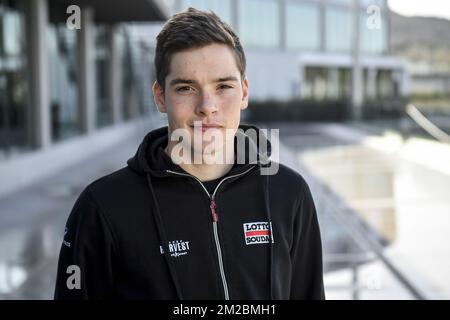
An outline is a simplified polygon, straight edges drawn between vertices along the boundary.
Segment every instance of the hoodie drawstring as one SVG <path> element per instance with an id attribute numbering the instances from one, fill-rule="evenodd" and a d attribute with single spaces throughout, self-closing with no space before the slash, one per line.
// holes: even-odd
<path id="1" fill-rule="evenodd" d="M 168 241 L 163 224 L 161 214 L 159 208 L 158 202 L 156 198 L 151 180 L 150 173 L 146 173 L 148 185 L 150 189 L 153 201 L 155 208 L 153 216 L 154 216 L 157 229 L 159 237 L 162 242 L 162 244 L 164 251 L 164 256 L 169 268 L 169 271 L 172 277 L 176 291 L 178 299 L 183 301 L 183 296 L 181 290 L 177 272 L 176 271 L 173 261 L 169 255 Z"/>
<path id="2" fill-rule="evenodd" d="M 271 214 L 270 208 L 269 189 L 269 176 L 270 175 L 266 174 L 266 178 L 264 183 L 263 184 L 266 213 L 268 221 L 270 228 L 270 234 L 271 236 L 269 254 L 269 277 L 270 277 L 269 281 L 270 299 L 272 300 L 274 299 L 273 290 L 273 240 L 273 232 Z"/>

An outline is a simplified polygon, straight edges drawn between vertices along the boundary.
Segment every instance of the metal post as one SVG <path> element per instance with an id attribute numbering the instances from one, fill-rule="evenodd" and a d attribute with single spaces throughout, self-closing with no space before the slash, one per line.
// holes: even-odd
<path id="1" fill-rule="evenodd" d="M 356 263 L 353 263 L 351 267 L 352 273 L 352 300 L 359 300 L 359 293 L 358 274 L 358 267 Z"/>
<path id="2" fill-rule="evenodd" d="M 78 34 L 79 48 L 79 68 L 80 72 L 79 91 L 79 107 L 80 111 L 82 132 L 87 133 L 93 132 L 96 126 L 96 90 L 95 86 L 96 82 L 95 61 L 95 38 L 93 20 L 93 10 L 89 7 L 83 7 L 81 10 L 81 29 Z"/>
<path id="3" fill-rule="evenodd" d="M 117 33 L 119 29 L 118 25 L 113 25 L 108 28 L 108 44 L 110 52 L 108 63 L 109 74 L 108 85 L 109 85 L 108 92 L 112 115 L 112 120 L 114 124 L 119 123 L 122 119 L 121 107 L 122 101 L 122 91 L 120 85 L 122 66 L 120 59 L 118 44 Z"/>
<path id="4" fill-rule="evenodd" d="M 353 118 L 356 120 L 361 120 L 362 116 L 362 110 L 363 94 L 362 89 L 363 75 L 360 57 L 360 0 L 353 0 L 353 15 L 352 38 L 353 63 L 352 72 L 352 102 Z"/>
<path id="5" fill-rule="evenodd" d="M 30 47 L 29 55 L 29 59 L 31 74 L 31 99 L 30 99 L 32 114 L 30 118 L 33 122 L 32 129 L 32 144 L 36 147 L 45 148 L 49 146 L 51 142 L 50 117 L 49 67 L 48 58 L 47 34 L 48 22 L 48 5 L 47 0 L 37 1 L 39 0 L 32 0 L 27 3 L 27 34 Z"/>

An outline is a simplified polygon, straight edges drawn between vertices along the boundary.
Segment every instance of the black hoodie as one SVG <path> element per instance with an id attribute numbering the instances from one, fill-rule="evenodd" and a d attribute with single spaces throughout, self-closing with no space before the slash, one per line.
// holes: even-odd
<path id="1" fill-rule="evenodd" d="M 267 152 L 258 154 L 257 161 L 250 161 L 246 156 L 244 164 L 235 164 L 216 186 L 213 194 L 209 194 L 200 181 L 173 163 L 164 159 L 163 150 L 168 140 L 168 128 L 162 127 L 147 134 L 134 157 L 128 160 L 128 166 L 99 179 L 86 187 L 77 200 L 68 219 L 59 259 L 55 299 L 315 299 L 324 299 L 321 241 L 316 212 L 309 188 L 300 174 L 281 164 L 275 175 L 262 175 L 261 170 L 269 164 L 270 144 L 267 140 Z M 259 146 L 258 142 L 245 135 L 246 151 Z M 247 130 L 250 126 L 241 125 L 240 129 Z"/>

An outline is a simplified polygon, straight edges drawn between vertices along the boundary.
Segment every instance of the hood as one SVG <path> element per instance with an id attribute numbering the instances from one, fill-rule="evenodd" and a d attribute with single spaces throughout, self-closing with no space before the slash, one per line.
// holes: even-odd
<path id="1" fill-rule="evenodd" d="M 137 173 L 144 174 L 149 173 L 155 176 L 162 176 L 166 174 L 164 170 L 168 169 L 175 171 L 183 172 L 180 166 L 176 165 L 171 161 L 165 161 L 164 157 L 171 159 L 163 150 L 167 146 L 168 140 L 168 127 L 164 126 L 149 132 L 143 139 L 135 155 L 127 161 L 128 166 Z M 247 169 L 251 165 L 255 165 L 266 166 L 270 164 L 271 147 L 271 143 L 260 129 L 252 125 L 241 124 L 235 135 L 234 148 L 237 161 L 229 174 L 235 174 Z M 236 150 L 237 141 L 245 141 L 245 152 L 242 154 Z"/>

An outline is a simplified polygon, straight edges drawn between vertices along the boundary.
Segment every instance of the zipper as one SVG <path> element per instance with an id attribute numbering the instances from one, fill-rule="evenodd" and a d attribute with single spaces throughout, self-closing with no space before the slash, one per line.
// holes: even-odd
<path id="1" fill-rule="evenodd" d="M 211 207 L 210 205 L 213 221 L 213 229 L 216 248 L 218 256 L 220 273 L 224 290 L 224 292 L 225 300 L 229 300 L 229 292 L 225 274 L 224 270 L 222 254 L 221 247 L 218 235 L 217 222 L 218 224 L 218 218 L 215 207 L 215 201 L 211 199 Z"/>
<path id="2" fill-rule="evenodd" d="M 210 195 L 208 191 L 200 180 L 196 177 L 192 175 L 169 170 L 166 170 L 166 172 L 182 176 L 186 176 L 194 179 L 198 181 L 208 196 L 210 200 L 210 209 L 212 218 L 213 226 L 213 230 L 216 250 L 217 250 L 218 259 L 220 274 L 224 291 L 225 300 L 229 300 L 229 293 L 228 286 L 225 274 L 221 247 L 220 242 L 218 235 L 218 230 L 217 226 L 218 222 L 218 216 L 216 210 L 216 204 L 214 199 L 217 191 L 221 184 L 225 181 L 232 178 L 244 175 L 254 168 L 256 166 L 252 166 L 252 167 L 241 173 L 225 177 L 226 178 L 222 179 L 216 187 L 212 195 Z"/>

